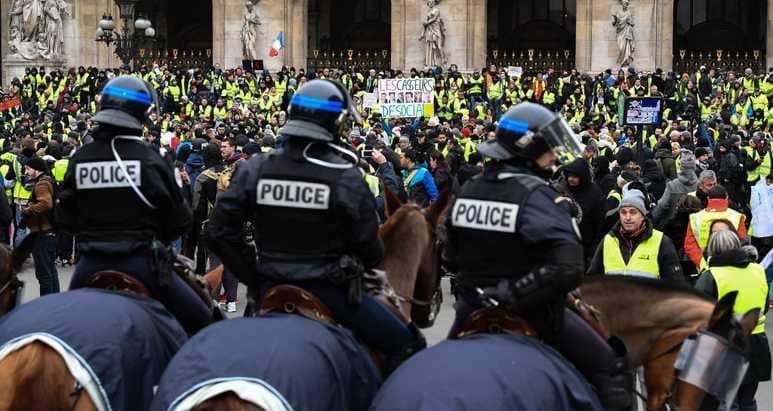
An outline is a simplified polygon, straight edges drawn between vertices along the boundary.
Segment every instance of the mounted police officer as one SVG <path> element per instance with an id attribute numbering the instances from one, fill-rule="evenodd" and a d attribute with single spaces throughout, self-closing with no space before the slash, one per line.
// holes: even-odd
<path id="1" fill-rule="evenodd" d="M 628 381 L 624 372 L 627 361 L 572 312 L 565 312 L 566 294 L 580 284 L 584 269 L 583 251 L 577 225 L 570 213 L 568 205 L 546 182 L 557 159 L 565 164 L 580 155 L 582 147 L 562 117 L 541 106 L 531 103 L 521 103 L 510 110 L 499 120 L 495 140 L 478 145 L 478 152 L 494 160 L 486 164 L 483 174 L 467 182 L 451 208 L 446 223 L 449 238 L 443 253 L 449 269 L 458 273 L 456 318 L 449 337 L 455 338 L 472 312 L 485 306 L 479 295 L 482 290 L 531 323 L 543 339 L 571 360 L 597 389 L 601 400 L 609 408 L 622 408 L 629 405 Z M 512 258 L 514 249 L 518 255 L 517 259 Z M 624 351 L 624 347 L 617 347 L 617 351 Z"/>
<path id="2" fill-rule="evenodd" d="M 356 165 L 357 155 L 337 144 L 346 122 L 360 119 L 347 91 L 338 83 L 327 80 L 314 80 L 307 83 L 291 98 L 288 123 L 281 131 L 285 142 L 284 147 L 262 156 L 254 156 L 235 171 L 228 191 L 220 195 L 208 228 L 208 246 L 240 280 L 248 286 L 252 296 L 260 300 L 271 287 L 278 284 L 296 285 L 312 293 L 331 309 L 338 322 L 350 329 L 367 344 L 387 354 L 389 367 L 394 367 L 414 352 L 424 347 L 425 342 L 416 329 L 405 325 L 394 315 L 370 296 L 362 293 L 360 278 L 363 271 L 376 267 L 384 255 L 384 247 L 378 235 L 378 220 L 375 200 Z M 259 262 L 256 263 L 255 250 L 244 243 L 242 229 L 244 222 L 255 218 L 254 234 Z"/>
<path id="3" fill-rule="evenodd" d="M 93 119 L 100 125 L 93 134 L 94 142 L 85 145 L 72 156 L 61 188 L 60 201 L 56 208 L 57 223 L 65 230 L 77 236 L 79 258 L 69 289 L 81 288 L 95 272 L 110 270 L 123 272 L 136 278 L 192 333 L 211 323 L 212 312 L 185 282 L 171 271 L 173 255 L 168 251 L 168 244 L 182 235 L 191 223 L 191 212 L 184 202 L 171 165 L 161 158 L 158 150 L 149 145 L 140 137 L 147 115 L 158 104 L 155 90 L 146 82 L 131 76 L 120 76 L 108 82 L 102 90 L 101 109 Z"/>

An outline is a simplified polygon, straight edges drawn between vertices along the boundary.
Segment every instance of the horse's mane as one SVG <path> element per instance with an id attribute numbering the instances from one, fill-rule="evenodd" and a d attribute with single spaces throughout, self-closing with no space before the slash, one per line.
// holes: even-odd
<path id="1" fill-rule="evenodd" d="M 684 294 L 708 302 L 714 303 L 716 302 L 713 298 L 689 286 L 679 284 L 667 281 L 637 276 L 615 275 L 599 275 L 597 276 L 587 276 L 583 278 L 583 284 L 590 285 L 600 284 L 613 286 L 617 288 L 628 290 L 629 292 L 644 291 L 648 293 L 679 294 Z"/>

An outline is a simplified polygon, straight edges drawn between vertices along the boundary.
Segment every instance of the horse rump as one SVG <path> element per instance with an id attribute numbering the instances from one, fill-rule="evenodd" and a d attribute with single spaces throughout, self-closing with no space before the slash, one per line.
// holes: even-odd
<path id="1" fill-rule="evenodd" d="M 76 384 L 75 380 L 68 370 L 62 357 L 52 348 L 42 342 L 34 342 L 10 354 L 0 361 L 0 411 L 97 411 L 89 396 L 85 391 L 75 391 Z"/>

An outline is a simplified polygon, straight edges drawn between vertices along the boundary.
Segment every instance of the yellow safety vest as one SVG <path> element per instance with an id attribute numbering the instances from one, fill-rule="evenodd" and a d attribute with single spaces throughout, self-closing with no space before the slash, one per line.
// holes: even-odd
<path id="1" fill-rule="evenodd" d="M 761 178 L 767 177 L 770 173 L 771 169 L 771 158 L 770 153 L 765 153 L 762 163 L 753 170 L 749 171 L 747 177 L 747 182 L 753 182 L 757 181 Z M 754 162 L 759 158 L 759 152 L 752 148 L 747 146 L 745 148 L 748 153 Z"/>
<path id="2" fill-rule="evenodd" d="M 377 197 L 378 197 L 380 193 L 380 187 L 379 185 L 380 181 L 378 177 L 370 174 L 364 173 L 364 178 L 370 190 L 376 198 Z"/>
<path id="3" fill-rule="evenodd" d="M 481 94 L 483 90 L 483 84 L 484 80 L 482 76 L 477 79 L 471 78 L 469 81 L 470 87 L 468 91 L 469 95 L 476 94 Z"/>
<path id="4" fill-rule="evenodd" d="M 69 164 L 69 159 L 61 159 L 54 162 L 53 173 L 54 178 L 57 183 L 62 183 L 66 174 Z"/>
<path id="5" fill-rule="evenodd" d="M 733 228 L 738 229 L 741 223 L 742 214 L 730 209 L 723 211 L 709 211 L 703 210 L 699 212 L 691 214 L 689 218 L 691 227 L 697 243 L 701 249 L 705 248 L 708 243 L 710 235 L 710 229 L 711 225 L 714 221 L 724 219 L 729 221 L 733 224 Z"/>
<path id="6" fill-rule="evenodd" d="M 13 190 L 12 196 L 17 203 L 18 204 L 24 205 L 28 202 L 32 195 L 32 191 L 26 189 L 24 184 L 22 183 L 21 179 L 24 174 L 24 170 L 21 164 L 18 160 L 18 158 L 16 158 L 13 163 L 14 171 L 16 175 L 16 179 Z"/>
<path id="7" fill-rule="evenodd" d="M 659 249 L 663 236 L 662 232 L 653 229 L 651 237 L 639 244 L 634 251 L 626 265 L 619 247 L 619 239 L 615 236 L 611 234 L 607 234 L 604 239 L 603 248 L 603 264 L 605 274 L 618 274 L 660 278 L 658 259 Z"/>
<path id="8" fill-rule="evenodd" d="M 738 292 L 733 309 L 735 315 L 741 316 L 757 307 L 760 311 L 760 316 L 756 327 L 753 329 L 752 334 L 760 334 L 765 332 L 766 317 L 763 313 L 768 294 L 768 285 L 764 269 L 759 264 L 751 263 L 747 267 L 743 268 L 730 266 L 710 267 L 711 273 L 717 286 L 718 300 L 731 292 L 736 291 Z"/>
<path id="9" fill-rule="evenodd" d="M 228 110 L 225 106 L 221 107 L 218 107 L 216 105 L 213 111 L 213 118 L 216 120 L 221 120 L 225 119 Z"/>

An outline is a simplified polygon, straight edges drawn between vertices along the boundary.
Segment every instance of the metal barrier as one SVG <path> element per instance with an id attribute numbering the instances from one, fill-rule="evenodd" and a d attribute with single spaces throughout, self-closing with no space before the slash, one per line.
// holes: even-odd
<path id="1" fill-rule="evenodd" d="M 487 65 L 494 64 L 498 67 L 504 67 L 511 66 L 522 67 L 524 71 L 546 71 L 551 68 L 555 70 L 570 70 L 575 68 L 575 55 L 574 50 L 568 49 L 541 50 L 539 49 L 505 50 L 493 49 L 487 53 Z"/>
<path id="2" fill-rule="evenodd" d="M 206 68 L 212 66 L 212 49 L 194 49 L 190 50 L 180 49 L 156 49 L 138 48 L 134 60 L 136 65 L 164 64 L 187 68 L 199 67 L 200 68 Z"/>
<path id="3" fill-rule="evenodd" d="M 391 54 L 389 49 L 345 49 L 339 50 L 315 49 L 310 52 L 307 61 L 307 70 L 314 71 L 329 68 L 352 67 L 356 69 L 366 70 L 370 69 L 383 70 L 391 68 Z"/>

